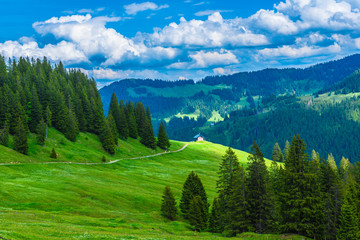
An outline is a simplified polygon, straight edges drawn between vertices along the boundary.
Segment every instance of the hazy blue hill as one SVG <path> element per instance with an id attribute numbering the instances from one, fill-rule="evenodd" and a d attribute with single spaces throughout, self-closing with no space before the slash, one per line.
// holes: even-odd
<path id="1" fill-rule="evenodd" d="M 249 96 L 253 97 L 256 103 L 263 97 L 268 95 L 291 94 L 299 95 L 310 94 L 331 86 L 341 81 L 355 71 L 360 68 L 360 55 L 356 54 L 339 60 L 319 64 L 303 69 L 290 68 L 284 69 L 265 69 L 260 71 L 246 72 L 242 72 L 225 76 L 209 76 L 204 78 L 201 82 L 195 83 L 191 80 L 183 81 L 171 81 L 131 79 L 127 79 L 115 82 L 101 89 L 100 92 L 105 110 L 107 114 L 107 108 L 112 92 L 115 92 L 119 98 L 126 100 L 139 101 L 150 107 L 155 118 L 168 118 L 177 114 L 193 114 L 198 110 L 197 115 L 210 119 L 214 117 L 214 111 L 223 118 L 227 116 L 231 111 L 238 110 L 245 106 L 250 106 L 246 100 Z"/>

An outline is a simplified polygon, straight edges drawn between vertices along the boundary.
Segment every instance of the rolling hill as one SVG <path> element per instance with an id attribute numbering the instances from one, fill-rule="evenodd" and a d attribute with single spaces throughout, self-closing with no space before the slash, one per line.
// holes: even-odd
<path id="1" fill-rule="evenodd" d="M 177 200 L 179 200 L 183 184 L 189 172 L 193 170 L 202 178 L 210 202 L 216 195 L 215 189 L 218 166 L 227 147 L 209 142 L 189 143 L 183 151 L 140 159 L 129 158 L 156 154 L 135 140 L 119 143 L 118 147 L 122 149 L 114 156 L 106 156 L 109 160 L 122 159 L 114 164 L 102 164 L 100 156 L 106 154 L 101 148 L 101 143 L 95 138 L 93 134 L 81 133 L 76 143 L 69 141 L 60 133 L 52 128 L 46 146 L 37 148 L 27 156 L 22 155 L 8 148 L 1 147 L 0 156 L 0 162 L 22 162 L 15 164 L 0 165 L 0 196 L 1 200 L 0 209 L 0 217 L 1 221 L 0 236 L 5 239 L 191 239 L 195 238 L 210 239 L 222 237 L 209 233 L 199 233 L 193 232 L 188 224 L 181 220 L 170 222 L 166 220 L 161 216 L 159 211 L 162 192 L 166 185 L 171 186 Z M 58 145 L 57 149 L 60 156 L 57 161 L 100 163 L 96 165 L 88 165 L 65 163 L 46 164 L 52 160 L 47 156 L 51 146 Z M 246 165 L 247 153 L 236 150 L 237 155 L 241 163 Z M 181 148 L 187 143 L 172 141 L 170 152 Z M 256 239 L 259 235 L 249 234 L 243 234 L 250 239 Z M 263 235 L 269 239 L 278 239 L 279 235 Z M 296 236 L 289 236 L 281 235 L 282 239 L 296 239 Z M 35 144 L 30 137 L 31 145 Z"/>
<path id="2" fill-rule="evenodd" d="M 306 94 L 311 94 L 325 88 L 327 88 L 341 81 L 355 71 L 360 68 L 360 55 L 356 54 L 336 61 L 327 62 L 302 69 L 291 68 L 283 69 L 265 69 L 260 71 L 248 72 L 242 72 L 225 76 L 212 76 L 206 77 L 201 81 L 195 83 L 193 80 L 181 81 L 167 81 L 144 79 L 126 79 L 115 82 L 99 90 L 103 102 L 105 113 L 107 113 L 112 92 L 115 92 L 119 99 L 136 101 L 140 101 L 149 106 L 152 111 L 154 118 L 163 119 L 168 119 L 175 115 L 182 116 L 197 117 L 202 116 L 211 121 L 216 122 L 227 116 L 231 111 L 238 110 L 246 106 L 250 108 L 251 104 L 246 98 L 252 97 L 256 105 L 264 96 L 275 95 L 293 94 L 298 96 Z"/>

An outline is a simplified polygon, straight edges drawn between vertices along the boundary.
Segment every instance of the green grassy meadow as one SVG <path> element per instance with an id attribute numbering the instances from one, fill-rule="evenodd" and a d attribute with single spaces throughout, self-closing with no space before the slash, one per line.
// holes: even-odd
<path id="1" fill-rule="evenodd" d="M 24 156 L 4 147 L 0 147 L 0 162 L 24 162 L 19 164 L 0 165 L 0 237 L 7 239 L 139 239 L 221 239 L 221 236 L 209 233 L 199 233 L 192 231 L 191 227 L 179 217 L 177 221 L 171 222 L 163 218 L 160 214 L 161 195 L 165 186 L 169 184 L 178 202 L 180 198 L 182 186 L 189 172 L 193 170 L 200 176 L 208 195 L 209 203 L 216 195 L 216 184 L 218 167 L 227 147 L 207 142 L 191 143 L 183 151 L 142 159 L 129 159 L 130 157 L 150 155 L 160 151 L 153 151 L 143 147 L 137 140 L 119 141 L 118 152 L 115 156 L 105 155 L 109 160 L 123 159 L 113 164 L 85 165 L 62 163 L 45 164 L 51 160 L 48 156 L 52 147 L 56 144 L 57 153 L 61 156 L 56 161 L 91 162 L 101 162 L 101 157 L 105 154 L 95 136 L 91 134 L 81 133 L 76 143 L 69 142 L 60 134 L 52 129 L 45 147 L 39 146 L 30 138 L 31 149 L 29 156 Z M 238 239 L 301 239 L 301 237 L 281 235 L 258 235 L 244 232 Z M 247 153 L 236 150 L 237 155 L 242 164 L 246 164 Z M 187 143 L 172 141 L 171 150 L 179 149 Z"/>

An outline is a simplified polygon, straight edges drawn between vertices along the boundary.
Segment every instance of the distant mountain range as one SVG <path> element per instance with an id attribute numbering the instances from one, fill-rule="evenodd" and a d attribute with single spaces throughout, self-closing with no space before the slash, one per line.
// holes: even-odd
<path id="1" fill-rule="evenodd" d="M 225 76 L 210 76 L 197 83 L 191 80 L 174 82 L 157 80 L 125 79 L 104 87 L 100 91 L 104 106 L 108 106 L 112 92 L 124 100 L 140 101 L 149 106 L 152 110 L 154 122 L 164 118 L 168 123 L 167 127 L 170 138 L 178 140 L 190 140 L 197 132 L 202 132 L 208 140 L 231 146 L 248 151 L 254 139 L 258 142 L 266 157 L 271 157 L 272 147 L 277 141 L 282 147 L 286 140 L 290 141 L 293 135 L 299 133 L 308 144 L 309 150 L 314 149 L 325 155 L 330 152 L 334 153 L 337 162 L 344 155 L 355 161 L 360 153 L 356 150 L 359 140 L 354 132 L 360 133 L 360 114 L 357 94 L 360 90 L 360 73 L 356 71 L 360 68 L 360 55 L 356 54 L 339 60 L 319 64 L 303 69 L 290 68 L 284 69 L 268 69 L 251 72 L 242 72 Z"/>

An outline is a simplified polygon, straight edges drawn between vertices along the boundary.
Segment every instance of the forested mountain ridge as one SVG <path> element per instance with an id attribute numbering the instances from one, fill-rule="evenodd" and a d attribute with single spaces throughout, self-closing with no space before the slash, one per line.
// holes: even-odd
<path id="1" fill-rule="evenodd" d="M 102 102 L 94 79 L 89 78 L 79 70 L 73 69 L 66 69 L 61 62 L 53 66 L 45 57 L 43 61 L 21 57 L 18 61 L 10 59 L 7 65 L 4 58 L 0 56 L 0 144 L 13 149 L 23 154 L 28 154 L 29 148 L 28 140 L 29 132 L 36 135 L 38 145 L 44 145 L 47 138 L 48 130 L 51 126 L 62 133 L 70 141 L 75 142 L 80 131 L 96 134 L 107 152 L 111 154 L 115 153 L 118 143 L 118 138 L 125 140 L 129 137 L 135 139 L 140 138 L 140 142 L 150 148 L 154 149 L 158 146 L 165 150 L 169 145 L 164 124 L 161 133 L 162 139 L 157 142 L 154 135 L 150 109 L 138 101 L 135 105 L 130 101 L 125 102 L 117 99 L 116 95 L 112 94 L 112 99 L 106 119 L 104 114 Z M 55 148 L 50 156 L 56 157 Z"/>
<path id="2" fill-rule="evenodd" d="M 205 117 L 207 120 L 216 121 L 226 117 L 230 112 L 252 104 L 246 99 L 249 97 L 253 98 L 255 104 L 264 96 L 284 94 L 300 95 L 313 93 L 330 86 L 341 81 L 355 71 L 360 68 L 360 55 L 357 54 L 338 60 L 315 65 L 304 69 L 289 68 L 285 69 L 265 69 L 260 71 L 246 72 L 242 72 L 225 76 L 210 76 L 205 78 L 201 81 L 196 83 L 190 80 L 184 81 L 169 81 L 153 80 L 127 79 L 116 82 L 102 88 L 100 92 L 105 108 L 105 113 L 113 91 L 118 97 L 125 100 L 140 101 L 149 106 L 152 110 L 154 117 L 162 119 L 171 117 L 178 114 L 178 116 Z"/>

